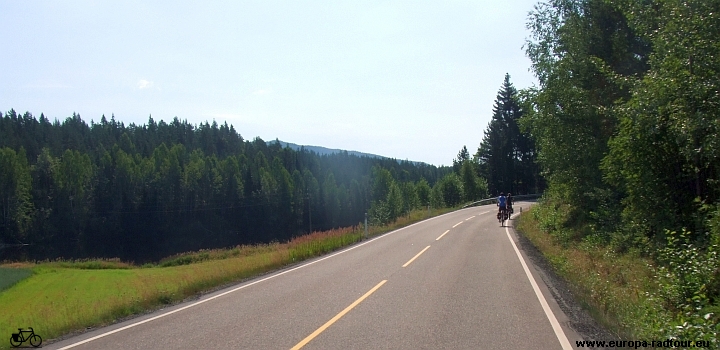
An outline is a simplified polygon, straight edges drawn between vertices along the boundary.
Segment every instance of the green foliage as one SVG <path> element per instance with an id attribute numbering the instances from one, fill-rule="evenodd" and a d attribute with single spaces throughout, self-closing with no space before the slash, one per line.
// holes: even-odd
<path id="1" fill-rule="evenodd" d="M 182 266 L 209 260 L 209 254 L 205 253 L 198 254 L 183 254 L 163 259 L 163 260 L 158 263 L 158 267 Z"/>
<path id="2" fill-rule="evenodd" d="M 430 196 L 430 206 L 434 208 L 442 208 L 447 207 L 446 202 L 445 204 L 442 188 L 441 182 L 437 182 L 432 188 Z"/>
<path id="3" fill-rule="evenodd" d="M 377 201 L 372 203 L 372 204 L 368 211 L 369 224 L 373 226 L 380 226 L 388 223 L 391 221 L 390 218 L 391 216 L 389 207 L 386 201 Z"/>
<path id="4" fill-rule="evenodd" d="M 446 188 L 451 191 L 449 187 L 443 184 L 449 182 L 444 177 L 431 189 L 427 181 L 423 179 L 415 183 L 409 181 L 401 182 L 394 179 L 391 173 L 385 169 L 377 167 L 373 169 L 372 175 L 373 191 L 372 189 L 373 200 L 368 211 L 368 215 L 372 225 L 385 225 L 390 223 L 418 208 L 430 205 L 436 208 L 444 208 L 446 204 L 442 188 Z M 453 185 L 460 186 L 459 181 Z M 451 201 L 455 201 L 458 199 L 453 197 Z"/>
<path id="5" fill-rule="evenodd" d="M 538 227 L 544 232 L 552 236 L 560 244 L 565 247 L 574 242 L 575 236 L 572 229 L 567 225 L 571 211 L 570 205 L 559 203 L 551 199 L 551 197 L 546 197 L 541 200 L 541 204 L 534 208 L 532 212 L 533 217 L 538 223 Z"/>
<path id="6" fill-rule="evenodd" d="M 624 8 L 643 37 L 651 42 L 654 50 L 649 60 L 650 70 L 632 89 L 632 99 L 617 108 L 621 121 L 619 133 L 610 143 L 611 151 L 603 165 L 609 182 L 626 192 L 624 221 L 647 236 L 661 239 L 664 230 L 679 230 L 684 227 L 693 227 L 697 234 L 701 232 L 703 223 L 697 216 L 702 204 L 714 204 L 720 199 L 720 143 L 718 139 L 720 128 L 720 96 L 716 93 L 720 87 L 720 64 L 716 58 L 720 53 L 717 37 L 720 33 L 720 1 L 657 1 L 650 5 L 628 3 Z"/>
<path id="7" fill-rule="evenodd" d="M 387 191 L 386 196 L 383 200 L 378 200 L 373 202 L 369 211 L 368 214 L 373 225 L 385 225 L 395 220 L 405 212 L 404 209 L 405 203 L 401 189 L 395 181 L 390 178 Z"/>
<path id="8" fill-rule="evenodd" d="M 390 221 L 394 221 L 403 214 L 403 210 L 404 204 L 402 192 L 399 186 L 394 182 L 390 186 L 386 201 L 388 208 L 390 217 Z"/>
<path id="9" fill-rule="evenodd" d="M 407 214 L 416 209 L 421 207 L 417 190 L 416 189 L 416 185 L 410 182 L 406 182 L 399 185 L 402 196 L 402 200 L 403 204 L 402 213 Z"/>
<path id="10" fill-rule="evenodd" d="M 709 340 L 713 343 L 717 343 L 720 332 L 719 316 L 720 307 L 712 305 L 720 300 L 720 291 L 708 287 L 718 286 L 720 263 L 718 255 L 719 245 L 713 244 L 704 250 L 691 242 L 691 233 L 684 230 L 679 234 L 673 231 L 667 233 L 667 245 L 658 251 L 658 260 L 662 265 L 658 267 L 657 274 L 659 281 L 659 287 L 654 296 L 662 301 L 665 307 L 676 314 L 675 319 L 666 323 L 663 330 L 666 336 L 681 339 Z"/>
<path id="11" fill-rule="evenodd" d="M 422 179 L 427 187 L 452 170 L 392 159 L 360 157 L 343 153 L 320 156 L 312 152 L 281 147 L 278 142 L 266 143 L 258 138 L 246 142 L 231 126 L 205 123 L 196 126 L 175 119 L 168 123 L 150 118 L 147 124 L 126 126 L 112 118 L 88 125 L 76 114 L 62 122 L 51 123 L 43 116 L 37 121 L 29 112 L 21 116 L 12 110 L 0 117 L 0 243 L 26 243 L 30 245 L 1 251 L 3 259 L 15 260 L 107 258 L 119 257 L 125 260 L 147 263 L 185 251 L 278 241 L 284 242 L 309 231 L 354 225 L 361 221 L 373 202 L 379 203 L 381 222 L 389 222 L 417 207 L 420 199 L 413 185 Z"/>
<path id="12" fill-rule="evenodd" d="M 536 164 L 535 147 L 528 134 L 520 131 L 519 124 L 525 113 L 520 104 L 518 92 L 510 82 L 510 76 L 506 74 L 503 84 L 497 96 L 493 109 L 493 116 L 486 129 L 481 143 L 474 158 L 479 168 L 475 171 L 488 182 L 486 191 L 493 194 L 498 194 L 502 192 L 511 192 L 517 194 L 537 193 L 542 189 L 539 177 L 539 170 Z M 476 198 L 480 190 L 476 189 L 477 185 L 472 185 L 466 195 Z M 463 174 L 463 181 L 466 186 L 471 184 L 464 178 L 470 174 Z M 460 175 L 462 163 L 458 163 L 456 172 Z"/>
<path id="13" fill-rule="evenodd" d="M 374 167 L 372 170 L 372 200 L 376 201 L 381 200 L 386 200 L 390 191 L 391 187 L 394 182 L 394 180 L 389 170 L 378 167 Z"/>
<path id="14" fill-rule="evenodd" d="M 32 178 L 24 149 L 16 152 L 8 147 L 0 148 L 0 240 L 12 243 L 17 243 L 25 239 L 26 234 L 32 219 L 33 211 L 34 207 L 30 195 Z"/>
<path id="15" fill-rule="evenodd" d="M 474 164 L 469 160 L 464 161 L 460 170 L 460 177 L 462 184 L 464 198 L 462 199 L 466 202 L 470 202 L 487 198 L 489 195 L 487 182 L 485 179 L 478 177 Z"/>
<path id="16" fill-rule="evenodd" d="M 436 198 L 434 207 L 438 204 L 442 203 L 445 206 L 454 207 L 462 203 L 464 196 L 463 189 L 463 185 L 459 177 L 455 173 L 451 173 L 442 178 L 434 187 L 433 192 L 435 192 L 435 187 L 440 198 Z"/>
<path id="17" fill-rule="evenodd" d="M 650 45 L 632 29 L 618 6 L 603 0 L 587 0 L 579 1 L 555 0 L 538 5 L 530 15 L 528 26 L 532 31 L 532 36 L 526 45 L 527 53 L 533 63 L 533 69 L 540 82 L 540 88 L 525 91 L 525 115 L 519 123 L 531 134 L 539 150 L 538 159 L 549 187 L 561 201 L 573 204 L 576 211 L 573 216 L 581 217 L 592 211 L 598 213 L 598 194 L 606 185 L 603 181 L 603 172 L 599 171 L 601 161 L 608 152 L 608 141 L 617 130 L 618 118 L 614 108 L 616 104 L 629 99 L 632 79 L 646 72 Z"/>
<path id="18" fill-rule="evenodd" d="M 521 130 L 530 134 L 538 149 L 537 160 L 549 185 L 539 206 L 532 211 L 538 229 L 549 238 L 550 261 L 567 277 L 575 281 L 601 318 L 617 320 L 617 325 L 634 338 L 648 337 L 718 341 L 720 301 L 720 266 L 717 255 L 720 238 L 720 113 L 720 44 L 720 1 L 689 0 L 613 1 L 599 0 L 551 0 L 538 4 L 529 16 L 528 27 L 532 33 L 525 47 L 540 85 L 519 93 L 522 109 Z M 500 117 L 493 117 L 477 156 L 482 174 L 491 168 L 501 170 L 487 176 L 491 192 L 498 182 L 507 188 L 507 161 L 493 163 L 508 136 Z M 626 259 L 636 265 L 643 259 L 651 260 L 656 277 L 639 276 L 641 283 L 635 284 L 618 265 Z M 497 116 L 508 115 L 506 85 L 495 103 Z"/>
<path id="19" fill-rule="evenodd" d="M 690 232 L 684 230 L 679 233 L 673 232 L 667 232 L 667 245 L 658 251 L 658 261 L 661 265 L 658 269 L 658 278 L 662 281 L 660 290 L 658 294 L 667 302 L 669 307 L 673 308 L 688 302 L 705 303 L 714 295 L 707 295 L 707 285 L 712 282 L 715 272 L 720 266 L 717 255 L 717 246 L 712 245 L 706 252 L 691 242 Z M 718 291 L 709 291 L 713 293 Z"/>
<path id="20" fill-rule="evenodd" d="M 457 156 L 453 161 L 453 169 L 455 173 L 459 174 L 463 165 L 465 162 L 470 160 L 470 155 L 468 151 L 466 146 L 463 146 L 463 147 L 459 152 Z"/>
<path id="21" fill-rule="evenodd" d="M 416 183 L 416 187 L 415 189 L 419 203 L 419 205 L 423 207 L 427 207 L 430 203 L 431 189 L 428 183 L 425 179 L 422 179 Z"/>

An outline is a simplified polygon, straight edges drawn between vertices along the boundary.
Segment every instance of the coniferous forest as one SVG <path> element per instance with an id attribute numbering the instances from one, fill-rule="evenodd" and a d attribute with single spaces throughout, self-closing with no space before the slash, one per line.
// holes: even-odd
<path id="1" fill-rule="evenodd" d="M 185 251 L 288 240 L 297 235 L 339 227 L 359 225 L 369 210 L 373 223 L 389 222 L 413 209 L 428 206 L 457 205 L 464 198 L 448 196 L 446 202 L 439 186 L 457 179 L 450 168 L 385 158 L 358 157 L 345 152 L 327 155 L 281 147 L 279 143 L 245 139 L 231 126 L 206 123 L 195 126 L 176 118 L 170 123 L 149 119 L 146 125 L 124 125 L 113 117 L 88 124 L 78 115 L 52 122 L 42 114 L 38 119 L 27 112 L 21 115 L 12 110 L 0 116 L 0 242 L 7 247 L 18 244 L 29 244 L 21 249 L 3 249 L 3 259 L 114 258 L 142 263 Z"/>

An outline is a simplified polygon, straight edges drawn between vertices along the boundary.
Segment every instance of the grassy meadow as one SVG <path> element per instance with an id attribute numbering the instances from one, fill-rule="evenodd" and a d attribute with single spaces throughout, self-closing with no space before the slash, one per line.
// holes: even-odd
<path id="1" fill-rule="evenodd" d="M 181 254 L 164 259 L 156 264 L 137 266 L 116 260 L 17 262 L 0 264 L 0 280 L 8 286 L 0 285 L 0 333 L 8 337 L 19 328 L 32 327 L 46 341 L 69 333 L 112 323 L 118 319 L 158 308 L 224 285 L 243 280 L 348 246 L 361 240 L 364 233 L 362 226 L 314 233 L 295 238 L 289 242 L 249 246 L 240 246 L 230 249 L 210 250 Z M 370 228 L 369 237 L 375 236 L 425 219 L 430 216 L 427 211 L 416 211 L 387 226 Z M 9 342 L 0 341 L 0 349 L 9 348 Z M 432 217 L 451 210 L 434 210 Z"/>

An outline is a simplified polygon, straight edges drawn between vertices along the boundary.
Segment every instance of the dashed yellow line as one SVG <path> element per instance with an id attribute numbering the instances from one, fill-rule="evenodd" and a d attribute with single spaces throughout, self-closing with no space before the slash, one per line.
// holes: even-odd
<path id="1" fill-rule="evenodd" d="M 453 226 L 452 228 L 454 228 L 463 223 L 463 221 L 462 221 L 458 223 Z"/>
<path id="2" fill-rule="evenodd" d="M 346 314 L 383 285 L 388 280 L 383 280 L 378 284 L 350 305 L 319 328 L 296 345 L 290 349 L 292 350 L 297 350 L 303 347 L 330 326 Z"/>
<path id="3" fill-rule="evenodd" d="M 476 216 L 471 216 L 473 217 L 470 217 L 464 220 L 466 221 L 470 220 Z"/>
<path id="4" fill-rule="evenodd" d="M 429 246 L 428 246 L 425 248 L 416 255 L 411 259 L 403 265 L 402 266 L 403 268 L 408 266 L 411 263 L 423 253 L 428 249 L 431 247 Z"/>
<path id="5" fill-rule="evenodd" d="M 436 237 L 436 241 L 440 240 L 443 236 L 449 232 L 451 230 L 447 230 L 437 238 Z"/>

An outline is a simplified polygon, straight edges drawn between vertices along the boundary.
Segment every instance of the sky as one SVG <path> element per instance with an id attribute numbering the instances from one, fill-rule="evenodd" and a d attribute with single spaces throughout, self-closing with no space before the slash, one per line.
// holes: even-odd
<path id="1" fill-rule="evenodd" d="M 0 111 L 28 112 L 61 121 L 77 113 L 88 123 L 99 121 L 102 115 L 129 124 L 143 125 L 151 115 L 155 121 L 177 118 L 197 125 L 206 121 L 231 124 L 246 139 L 280 140 L 293 143 L 349 150 L 438 165 L 450 165 L 464 145 L 474 154 L 492 115 L 493 104 L 507 72 L 516 89 L 527 88 L 537 84 L 522 46 L 531 34 L 526 27 L 527 17 L 537 0 L 351 1 L 112 1 L 32 1 L 0 0 L 0 48 Z"/>

